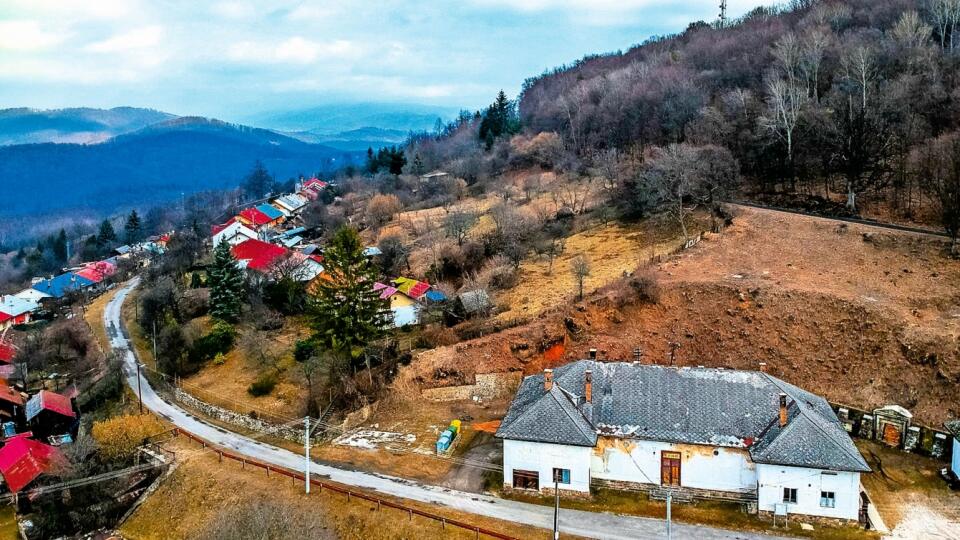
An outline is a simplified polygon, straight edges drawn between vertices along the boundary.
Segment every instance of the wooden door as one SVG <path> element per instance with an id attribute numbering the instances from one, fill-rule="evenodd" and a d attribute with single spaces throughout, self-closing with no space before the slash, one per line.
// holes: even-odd
<path id="1" fill-rule="evenodd" d="M 681 454 L 678 452 L 661 452 L 661 484 L 665 486 L 680 486 L 681 462 Z"/>
<path id="2" fill-rule="evenodd" d="M 891 446 L 897 447 L 900 445 L 901 435 L 900 430 L 894 424 L 888 423 L 883 424 L 882 438 L 883 442 Z"/>

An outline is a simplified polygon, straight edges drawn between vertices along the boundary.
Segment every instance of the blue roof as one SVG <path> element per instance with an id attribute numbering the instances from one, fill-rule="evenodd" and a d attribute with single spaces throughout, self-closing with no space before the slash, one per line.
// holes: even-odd
<path id="1" fill-rule="evenodd" d="M 433 289 L 426 292 L 425 296 L 429 301 L 436 302 L 441 302 L 447 300 L 446 296 L 441 292 Z"/>
<path id="2" fill-rule="evenodd" d="M 32 288 L 56 298 L 61 298 L 70 292 L 94 285 L 94 282 L 81 276 L 71 273 L 66 273 L 57 276 L 51 279 L 45 279 L 35 284 Z"/>
<path id="3" fill-rule="evenodd" d="M 284 215 L 282 212 L 273 206 L 268 204 L 262 204 L 255 207 L 260 211 L 267 216 L 272 220 L 278 219 L 283 217 Z"/>

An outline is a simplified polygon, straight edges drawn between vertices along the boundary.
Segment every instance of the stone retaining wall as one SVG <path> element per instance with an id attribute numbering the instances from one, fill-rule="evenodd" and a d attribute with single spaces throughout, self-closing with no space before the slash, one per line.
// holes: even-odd
<path id="1" fill-rule="evenodd" d="M 513 395 L 522 380 L 522 372 L 506 372 L 504 373 L 496 373 L 476 374 L 475 379 L 475 384 L 467 385 L 423 389 L 420 394 L 426 399 L 439 402 L 466 400 L 489 400 Z"/>
<path id="2" fill-rule="evenodd" d="M 246 429 L 266 434 L 294 442 L 303 443 L 304 439 L 303 424 L 296 424 L 291 426 L 274 424 L 252 416 L 225 409 L 205 402 L 179 388 L 174 388 L 174 400 L 186 407 L 216 420 Z M 324 434 L 315 431 L 311 438 L 315 445 L 323 442 Z"/>

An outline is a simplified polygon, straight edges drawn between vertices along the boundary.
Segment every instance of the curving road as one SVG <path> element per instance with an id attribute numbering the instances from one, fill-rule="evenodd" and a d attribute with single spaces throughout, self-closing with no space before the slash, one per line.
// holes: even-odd
<path id="1" fill-rule="evenodd" d="M 311 472 L 335 482 L 398 497 L 446 507 L 464 512 L 551 530 L 553 525 L 553 508 L 501 499 L 422 484 L 402 478 L 343 469 L 313 462 Z M 304 468 L 304 456 L 227 431 L 199 419 L 179 407 L 164 400 L 153 390 L 146 378 L 140 377 L 144 405 L 176 426 L 212 443 L 259 461 L 302 472 Z M 633 540 L 666 538 L 665 521 L 654 519 L 566 509 L 561 509 L 559 524 L 561 532 L 592 538 Z M 136 392 L 138 385 L 135 353 L 121 330 L 120 309 L 129 292 L 139 284 L 139 278 L 135 278 L 115 294 L 105 309 L 104 322 L 113 349 L 123 353 L 123 372 L 128 385 Z M 755 540 L 775 538 L 767 535 L 674 523 L 672 529 L 674 538 L 696 538 L 700 540 Z"/>

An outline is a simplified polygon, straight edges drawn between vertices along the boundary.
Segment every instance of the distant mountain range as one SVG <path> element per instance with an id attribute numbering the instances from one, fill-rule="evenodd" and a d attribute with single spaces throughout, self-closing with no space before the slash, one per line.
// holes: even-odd
<path id="1" fill-rule="evenodd" d="M 180 198 L 181 193 L 236 187 L 258 158 L 280 181 L 293 176 L 331 170 L 362 159 L 367 148 L 402 144 L 411 132 L 432 130 L 438 119 L 447 120 L 456 116 L 456 109 L 418 105 L 382 104 L 336 104 L 300 110 L 274 112 L 250 116 L 247 123 L 270 128 L 264 129 L 199 117 L 183 117 L 156 110 L 130 107 L 108 109 L 76 108 L 49 110 L 18 108 L 0 110 L 0 200 L 11 203 L 0 205 L 0 218 L 34 215 L 72 215 L 81 209 L 90 215 L 158 204 Z"/>
<path id="2" fill-rule="evenodd" d="M 59 214 L 75 209 L 111 212 L 121 208 L 140 207 L 176 200 L 182 192 L 189 193 L 205 190 L 236 187 L 258 158 L 279 179 L 337 168 L 360 156 L 323 145 L 307 143 L 272 131 L 196 117 L 173 117 L 109 139 L 98 144 L 63 144 L 47 143 L 0 146 L 0 200 L 10 202 L 0 206 L 0 217 Z M 137 110 L 132 116 L 140 116 L 143 110 Z"/>
<path id="3" fill-rule="evenodd" d="M 60 143 L 77 143 L 81 144 L 102 142 L 114 136 L 138 130 L 153 124 L 174 118 L 174 115 L 156 110 L 127 107 L 109 109 L 75 108 L 52 110 L 41 110 L 25 108 L 0 109 L 0 146 L 49 142 Z"/>
<path id="4" fill-rule="evenodd" d="M 305 109 L 258 113 L 242 119 L 246 123 L 286 132 L 308 132 L 318 135 L 330 135 L 370 127 L 407 133 L 411 132 L 432 131 L 438 119 L 449 121 L 456 117 L 459 112 L 458 108 L 413 104 L 377 103 L 354 103 L 352 104 L 330 104 Z"/>

